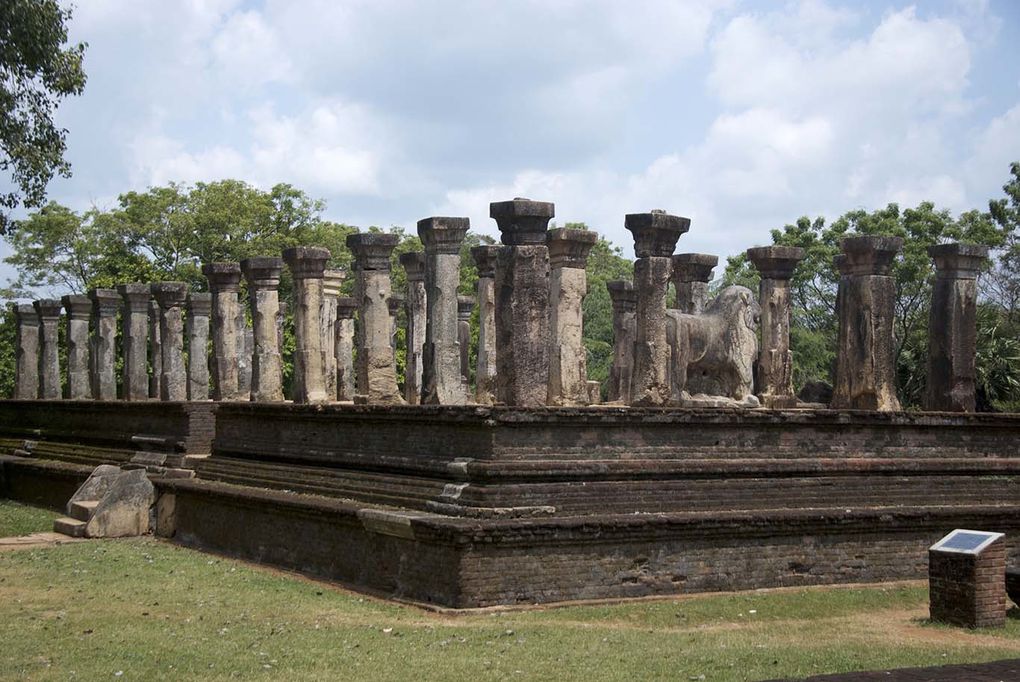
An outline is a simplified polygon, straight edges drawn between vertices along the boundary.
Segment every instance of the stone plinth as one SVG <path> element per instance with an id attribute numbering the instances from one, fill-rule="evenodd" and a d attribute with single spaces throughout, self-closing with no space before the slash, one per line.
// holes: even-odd
<path id="1" fill-rule="evenodd" d="M 91 314 L 91 300 L 85 295 L 69 295 L 62 297 L 61 301 L 67 313 L 66 340 L 67 361 L 66 370 L 67 381 L 66 390 L 66 398 L 73 400 L 82 400 L 91 399 L 91 384 L 89 376 L 89 325 Z"/>
<path id="2" fill-rule="evenodd" d="M 93 304 L 92 317 L 93 333 L 90 344 L 90 379 L 92 390 L 92 397 L 97 400 L 115 400 L 117 396 L 115 371 L 117 316 L 121 303 L 121 298 L 118 292 L 112 289 L 94 289 L 88 293 Z"/>
<path id="3" fill-rule="evenodd" d="M 137 283 L 118 285 L 117 290 L 123 300 L 123 311 L 121 328 L 123 356 L 122 379 L 123 399 L 130 401 L 146 400 L 149 396 L 149 377 L 147 363 L 147 357 L 149 337 L 149 306 L 151 298 L 151 290 L 149 284 Z"/>
<path id="4" fill-rule="evenodd" d="M 214 382 L 213 397 L 217 401 L 241 399 L 239 379 L 239 345 L 237 320 L 240 312 L 240 307 L 238 297 L 241 274 L 240 264 L 235 262 L 213 262 L 203 266 L 202 271 L 207 279 L 212 297 L 212 374 Z"/>
<path id="5" fill-rule="evenodd" d="M 768 246 L 748 249 L 746 255 L 761 275 L 759 291 L 759 304 L 761 308 L 761 344 L 759 353 L 755 388 L 763 405 L 768 408 L 796 407 L 797 399 L 793 391 L 792 356 L 790 349 L 790 280 L 798 263 L 804 258 L 805 252 L 803 248 L 784 246 Z"/>
<path id="6" fill-rule="evenodd" d="M 959 529 L 949 534 L 929 549 L 930 621 L 970 628 L 1005 626 L 1007 605 L 1005 584 L 1006 546 L 1003 534 Z"/>
<path id="7" fill-rule="evenodd" d="M 548 404 L 558 406 L 584 405 L 590 403 L 590 392 L 587 382 L 586 350 L 583 341 L 583 320 L 582 307 L 587 291 L 586 265 L 588 256 L 598 237 L 596 233 L 579 229 L 558 228 L 549 231 L 547 239 L 550 262 L 550 365 L 548 395 Z"/>
<path id="8" fill-rule="evenodd" d="M 158 304 L 154 299 L 149 302 L 148 324 L 149 328 L 149 365 L 151 369 L 149 380 L 149 398 L 159 400 L 161 395 L 162 369 L 162 349 L 160 329 L 160 309 Z"/>
<path id="9" fill-rule="evenodd" d="M 335 348 L 337 367 L 337 400 L 345 402 L 353 401 L 356 393 L 356 374 L 353 361 L 355 345 L 355 315 L 358 309 L 356 300 L 351 297 L 340 297 L 337 301 L 337 317 Z"/>
<path id="10" fill-rule="evenodd" d="M 661 210 L 642 214 L 628 214 L 625 219 L 625 227 L 632 232 L 635 241 L 634 288 L 636 296 L 634 363 L 631 390 L 631 404 L 641 406 L 659 406 L 668 404 L 671 398 L 670 367 L 671 354 L 666 331 L 666 299 L 671 271 L 671 257 L 679 237 L 690 228 L 690 220 L 684 217 L 669 215 Z"/>
<path id="11" fill-rule="evenodd" d="M 692 314 L 702 313 L 708 300 L 709 284 L 712 280 L 713 270 L 718 264 L 718 257 L 714 255 L 694 253 L 685 253 L 672 256 L 672 279 L 676 294 L 676 309 L 683 313 Z"/>
<path id="12" fill-rule="evenodd" d="M 470 225 L 469 218 L 447 217 L 431 217 L 419 221 L 417 225 L 418 235 L 425 247 L 425 280 L 427 315 L 423 362 L 423 384 L 422 403 L 427 404 L 465 404 L 467 399 L 461 373 L 461 351 L 458 334 L 458 304 L 457 291 L 460 280 L 460 249 Z"/>
<path id="13" fill-rule="evenodd" d="M 403 403 L 396 379 L 394 350 L 391 344 L 393 325 L 389 311 L 388 300 L 391 296 L 390 257 L 399 240 L 396 235 L 381 233 L 361 233 L 348 236 L 346 242 L 355 257 L 355 297 L 359 310 L 359 323 L 355 329 L 357 391 L 370 403 Z"/>
<path id="14" fill-rule="evenodd" d="M 633 358 L 635 337 L 636 293 L 631 282 L 623 280 L 616 280 L 605 283 L 612 302 L 614 343 L 613 350 L 613 359 L 610 372 L 607 396 L 608 401 L 629 404 L 633 370 Z"/>
<path id="15" fill-rule="evenodd" d="M 188 342 L 187 389 L 187 399 L 191 401 L 209 400 L 209 383 L 210 377 L 208 355 L 208 347 L 210 328 L 210 316 L 213 303 L 213 293 L 190 293 L 187 298 L 187 316 L 186 333 Z"/>
<path id="16" fill-rule="evenodd" d="M 478 273 L 476 292 L 478 301 L 479 319 L 478 345 L 476 353 L 475 396 L 476 402 L 483 405 L 491 405 L 494 400 L 496 369 L 495 294 L 494 288 L 496 259 L 500 247 L 495 245 L 483 245 L 471 248 L 471 254 L 475 262 Z"/>
<path id="17" fill-rule="evenodd" d="M 549 362 L 549 259 L 546 235 L 549 220 L 555 215 L 554 204 L 519 198 L 511 201 L 490 203 L 490 215 L 497 223 L 504 246 L 498 252 L 495 273 L 495 323 L 497 355 L 496 401 L 511 406 L 534 407 L 546 404 L 548 394 Z"/>
<path id="18" fill-rule="evenodd" d="M 41 299 L 33 303 L 39 317 L 40 331 L 39 336 L 40 354 L 39 377 L 39 391 L 38 395 L 40 399 L 53 400 L 62 398 L 61 389 L 59 354 L 59 324 L 62 307 L 61 301 L 53 299 Z"/>
<path id="19" fill-rule="evenodd" d="M 469 385 L 470 379 L 470 356 L 469 352 L 471 335 L 470 328 L 470 321 L 475 305 L 475 297 L 467 296 L 457 296 L 457 318 L 458 340 L 460 355 L 460 375 L 464 385 L 466 395 L 470 395 Z"/>
<path id="20" fill-rule="evenodd" d="M 160 282 L 151 284 L 151 291 L 160 309 L 161 367 L 160 390 L 160 399 L 164 401 L 182 401 L 187 399 L 187 376 L 184 358 L 184 333 L 183 308 L 188 290 L 187 284 L 182 282 Z"/>
<path id="21" fill-rule="evenodd" d="M 399 260 L 405 271 L 407 279 L 406 310 L 407 317 L 405 378 L 404 397 L 407 404 L 419 404 L 421 400 L 423 368 L 423 351 L 425 342 L 427 313 L 427 297 L 425 283 L 426 258 L 424 252 L 409 252 L 400 255 Z"/>
<path id="22" fill-rule="evenodd" d="M 932 246 L 927 249 L 935 264 L 936 274 L 930 311 L 928 367 L 925 406 L 928 410 L 971 412 L 975 411 L 976 353 L 976 277 L 987 261 L 988 247 L 977 245 L 953 243 Z"/>
<path id="23" fill-rule="evenodd" d="M 836 305 L 839 324 L 836 375 L 832 408 L 896 411 L 900 407 L 896 392 L 896 373 L 894 345 L 894 322 L 896 291 L 895 281 L 891 273 L 894 260 L 903 243 L 900 237 L 859 236 L 843 238 L 841 256 L 837 256 L 837 265 L 841 273 Z"/>
<path id="24" fill-rule="evenodd" d="M 336 328 L 337 320 L 337 302 L 342 284 L 346 276 L 346 270 L 325 270 L 323 281 L 323 296 L 320 320 L 320 331 L 322 339 L 322 351 L 325 389 L 330 401 L 336 400 L 337 392 Z"/>
<path id="25" fill-rule="evenodd" d="M 39 388 L 39 318 L 33 304 L 21 304 L 13 307 L 15 322 L 15 381 L 14 398 L 21 400 L 33 400 L 38 398 Z"/>
<path id="26" fill-rule="evenodd" d="M 322 360 L 320 317 L 322 294 L 322 282 L 326 264 L 331 255 L 327 249 L 319 247 L 294 247 L 284 250 L 283 257 L 294 279 L 293 309 L 295 342 L 293 386 L 293 399 L 295 403 L 320 403 L 330 400 L 326 393 Z"/>
<path id="27" fill-rule="evenodd" d="M 275 257 L 253 257 L 242 261 L 241 266 L 248 288 L 249 304 L 253 325 L 253 346 L 251 400 L 258 402 L 275 402 L 284 400 L 282 386 L 282 363 L 280 351 L 280 335 L 282 331 L 282 320 L 278 289 L 283 266 L 283 259 Z"/>

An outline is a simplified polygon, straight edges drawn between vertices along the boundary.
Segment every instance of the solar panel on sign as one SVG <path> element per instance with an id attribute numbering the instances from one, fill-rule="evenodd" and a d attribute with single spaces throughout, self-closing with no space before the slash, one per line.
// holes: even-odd
<path id="1" fill-rule="evenodd" d="M 982 552 L 990 543 L 1001 537 L 1002 533 L 956 529 L 950 533 L 929 549 L 936 551 L 942 551 L 975 554 Z"/>
<path id="2" fill-rule="evenodd" d="M 987 533 L 963 532 L 957 532 L 950 537 L 947 542 L 942 544 L 940 548 L 962 551 L 973 551 L 989 538 L 991 534 Z"/>

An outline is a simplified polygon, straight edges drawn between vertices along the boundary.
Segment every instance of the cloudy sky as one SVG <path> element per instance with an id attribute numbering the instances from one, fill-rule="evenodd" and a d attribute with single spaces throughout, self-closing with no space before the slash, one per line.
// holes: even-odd
<path id="1" fill-rule="evenodd" d="M 1020 3 L 1013 0 L 896 2 L 681 2 L 677 0 L 404 2 L 385 0 L 206 0 L 78 0 L 72 23 L 73 39 L 88 41 L 86 94 L 63 105 L 58 119 L 67 130 L 74 177 L 51 184 L 52 198 L 77 208 L 114 206 L 118 193 L 157 184 L 239 178 L 263 187 L 286 181 L 327 202 L 327 218 L 357 225 L 406 226 L 428 215 L 468 215 L 475 230 L 495 234 L 487 204 L 519 195 L 556 202 L 557 221 L 584 221 L 632 254 L 623 214 L 661 208 L 693 219 L 678 249 L 727 255 L 769 241 L 768 231 L 805 214 L 834 217 L 848 210 L 930 199 L 955 211 L 986 206 L 1007 179 L 1009 161 L 1020 160 Z"/>

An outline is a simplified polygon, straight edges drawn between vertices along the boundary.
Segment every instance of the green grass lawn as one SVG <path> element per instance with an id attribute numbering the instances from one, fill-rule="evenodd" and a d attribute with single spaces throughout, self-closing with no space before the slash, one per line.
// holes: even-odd
<path id="1" fill-rule="evenodd" d="M 336 587 L 171 545 L 151 538 L 75 543 L 51 548 L 0 552 L 0 679 L 202 679 L 529 680 L 660 679 L 751 680 L 851 670 L 1020 658 L 1020 617 L 1012 617 L 1004 630 L 971 632 L 925 624 L 927 597 L 923 584 L 702 595 L 667 600 L 448 616 L 372 599 Z M 12 535 L 14 513 L 0 504 L 0 535 Z"/>
<path id="2" fill-rule="evenodd" d="M 25 505 L 5 499 L 0 499 L 0 537 L 22 536 L 37 532 L 53 531 L 53 521 L 60 515 L 51 511 Z"/>

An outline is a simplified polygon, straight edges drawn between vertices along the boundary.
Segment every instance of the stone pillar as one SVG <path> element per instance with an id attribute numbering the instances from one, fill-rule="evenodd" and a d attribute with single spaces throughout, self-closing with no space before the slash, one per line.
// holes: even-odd
<path id="1" fill-rule="evenodd" d="M 40 327 L 38 314 L 32 304 L 22 304 L 14 306 L 14 314 L 16 326 L 15 355 L 15 381 L 14 398 L 21 400 L 34 400 L 38 398 L 39 392 L 39 369 L 40 365 L 39 346 Z"/>
<path id="2" fill-rule="evenodd" d="M 746 256 L 760 273 L 759 302 L 761 310 L 761 344 L 759 353 L 755 388 L 764 407 L 776 409 L 797 406 L 797 399 L 793 389 L 792 366 L 792 354 L 790 350 L 790 280 L 797 265 L 805 256 L 804 248 L 785 246 L 769 246 L 747 249 Z"/>
<path id="3" fill-rule="evenodd" d="M 337 322 L 337 301 L 340 294 L 340 288 L 346 276 L 345 270 L 325 270 L 323 281 L 323 295 L 320 319 L 320 330 L 322 341 L 322 349 L 325 390 L 330 401 L 336 400 L 337 392 L 336 326 Z"/>
<path id="4" fill-rule="evenodd" d="M 40 350 L 39 357 L 40 361 L 39 372 L 39 399 L 54 400 L 62 398 L 60 374 L 59 351 L 59 324 L 62 307 L 61 301 L 53 299 L 41 299 L 33 303 L 39 317 L 39 342 Z"/>
<path id="5" fill-rule="evenodd" d="M 549 221 L 555 214 L 554 203 L 517 198 L 510 201 L 490 203 L 490 214 L 500 230 L 503 247 L 498 250 L 495 274 L 495 323 L 497 354 L 496 401 L 513 406 L 536 407 L 545 405 L 548 397 L 549 365 L 549 260 L 546 236 Z"/>
<path id="6" fill-rule="evenodd" d="M 391 342 L 393 325 L 389 312 L 388 300 L 391 294 L 390 257 L 399 240 L 396 235 L 381 233 L 360 233 L 347 236 L 346 243 L 354 255 L 356 271 L 355 297 L 359 310 L 359 323 L 356 330 L 357 363 L 356 370 L 358 393 L 371 403 L 403 403 L 396 380 L 394 352 Z"/>
<path id="7" fill-rule="evenodd" d="M 253 325 L 253 343 L 252 376 L 250 398 L 256 402 L 278 402 L 284 399 L 282 387 L 282 363 L 280 351 L 282 328 L 281 306 L 278 291 L 283 265 L 282 259 L 274 257 L 255 257 L 242 260 L 241 268 L 247 283 L 250 309 Z"/>
<path id="8" fill-rule="evenodd" d="M 478 345 L 476 355 L 475 394 L 476 402 L 483 405 L 491 405 L 494 399 L 496 370 L 495 298 L 494 283 L 496 259 L 500 247 L 495 245 L 482 245 L 471 248 L 471 254 L 474 259 L 478 272 L 478 278 L 476 288 L 479 312 L 479 326 Z"/>
<path id="9" fill-rule="evenodd" d="M 159 400 L 161 395 L 162 371 L 162 349 L 160 329 L 160 319 L 161 315 L 158 303 L 154 299 L 149 302 L 148 312 L 149 340 L 149 364 L 151 371 L 149 379 L 149 398 Z"/>
<path id="10" fill-rule="evenodd" d="M 633 370 L 633 360 L 636 325 L 635 319 L 636 309 L 636 294 L 632 282 L 623 280 L 616 280 L 605 283 L 612 302 L 613 316 L 614 351 L 607 394 L 608 401 L 629 404 Z"/>
<path id="11" fill-rule="evenodd" d="M 457 303 L 457 316 L 458 342 L 460 353 L 460 374 L 464 385 L 465 397 L 470 396 L 469 384 L 470 380 L 470 321 L 475 305 L 475 297 L 467 296 L 458 296 Z"/>
<path id="12" fill-rule="evenodd" d="M 151 297 L 151 287 L 147 284 L 131 283 L 117 286 L 117 290 L 121 297 L 124 305 L 121 329 L 123 356 L 122 383 L 123 399 L 130 401 L 146 400 L 149 396 L 149 378 L 147 365 L 149 308 Z"/>
<path id="13" fill-rule="evenodd" d="M 853 409 L 895 411 L 900 408 L 896 392 L 896 373 L 894 343 L 894 314 L 896 295 L 895 279 L 890 275 L 893 262 L 903 243 L 900 237 L 857 236 L 843 238 L 841 255 L 836 258 L 841 275 L 837 297 L 837 314 L 839 321 L 837 360 L 835 383 L 831 406 L 836 409 Z"/>
<path id="14" fill-rule="evenodd" d="M 415 252 L 401 253 L 399 260 L 405 271 L 407 279 L 406 308 L 407 321 L 406 338 L 406 356 L 404 397 L 407 404 L 419 404 L 421 400 L 423 364 L 423 353 L 426 329 L 427 301 L 425 285 L 425 252 Z"/>
<path id="15" fill-rule="evenodd" d="M 295 349 L 294 353 L 293 398 L 294 403 L 325 403 L 329 398 L 326 393 L 322 361 L 321 336 L 319 317 L 321 312 L 322 284 L 326 263 L 330 257 L 330 251 L 321 247 L 292 247 L 283 251 L 283 259 L 291 271 L 294 282 L 293 292 Z"/>
<path id="16" fill-rule="evenodd" d="M 244 306 L 239 303 L 237 321 L 238 367 L 238 399 L 244 401 L 250 400 L 252 381 L 254 344 L 254 336 L 253 329 L 247 325 L 247 317 L 245 313 Z"/>
<path id="17" fill-rule="evenodd" d="M 280 351 L 282 357 L 284 346 L 284 328 L 286 320 L 286 316 L 289 309 L 289 304 L 285 301 L 279 301 L 279 312 L 276 317 L 275 324 L 276 324 L 277 342 L 277 346 Z"/>
<path id="18" fill-rule="evenodd" d="M 976 352 L 976 277 L 987 260 L 988 248 L 980 245 L 951 243 L 932 246 L 927 249 L 934 261 L 936 272 L 930 313 L 927 385 L 924 409 L 942 411 L 975 412 Z"/>
<path id="19" fill-rule="evenodd" d="M 685 253 L 672 256 L 672 278 L 676 294 L 676 309 L 683 313 L 694 314 L 699 314 L 703 311 L 708 299 L 709 284 L 712 278 L 713 270 L 718 263 L 718 257 L 713 255 L 693 253 Z"/>
<path id="20" fill-rule="evenodd" d="M 387 300 L 387 305 L 391 323 L 390 342 L 394 353 L 396 352 L 397 340 L 397 334 L 399 326 L 399 312 L 405 305 L 406 301 L 404 295 L 397 293 L 393 293 Z"/>
<path id="21" fill-rule="evenodd" d="M 89 373 L 89 325 L 91 314 L 91 300 L 85 295 L 69 295 L 62 297 L 61 301 L 67 313 L 66 341 L 67 357 L 67 378 L 66 397 L 72 400 L 86 400 L 92 397 Z"/>
<path id="22" fill-rule="evenodd" d="M 425 274 L 427 317 L 423 367 L 423 387 L 422 402 L 428 404 L 465 404 L 467 399 L 460 369 L 461 365 L 457 315 L 457 291 L 460 281 L 460 247 L 469 228 L 469 218 L 431 217 L 418 221 L 417 226 L 418 234 L 424 246 L 426 263 Z"/>
<path id="23" fill-rule="evenodd" d="M 356 300 L 351 297 L 340 297 L 337 301 L 337 318 L 335 347 L 337 371 L 337 400 L 347 402 L 353 401 L 356 391 L 354 366 L 353 362 L 355 342 L 355 327 L 354 318 L 358 308 Z"/>
<path id="24" fill-rule="evenodd" d="M 187 381 L 187 401 L 203 401 L 209 399 L 209 387 L 210 379 L 208 349 L 212 300 L 212 293 L 191 293 L 186 297 L 187 319 L 185 327 L 188 346 Z"/>
<path id="25" fill-rule="evenodd" d="M 586 265 L 589 252 L 598 239 L 596 232 L 574 229 L 558 228 L 549 231 L 547 236 L 550 262 L 550 366 L 548 396 L 548 404 L 559 406 L 584 405 L 590 403 L 590 391 L 587 384 L 586 351 L 583 341 L 583 304 L 587 291 Z"/>
<path id="26" fill-rule="evenodd" d="M 92 318 L 93 334 L 90 345 L 90 376 L 93 400 L 113 400 L 117 399 L 115 366 L 116 356 L 116 340 L 117 316 L 121 302 L 120 294 L 115 289 L 94 289 L 88 293 L 93 303 Z"/>
<path id="27" fill-rule="evenodd" d="M 183 308 L 188 290 L 187 284 L 180 282 L 158 282 L 151 285 L 152 293 L 160 309 L 161 366 L 160 389 L 160 399 L 164 401 L 184 401 L 187 397 L 187 378 L 184 359 L 184 339 Z"/>
<path id="28" fill-rule="evenodd" d="M 634 364 L 631 389 L 631 404 L 638 406 L 659 406 L 668 404 L 671 397 L 670 373 L 671 351 L 667 338 L 666 297 L 671 271 L 671 256 L 680 236 L 689 230 L 690 219 L 666 214 L 663 210 L 643 214 L 628 214 L 625 218 L 625 227 L 632 232 L 635 242 L 634 287 L 636 298 Z"/>
<path id="29" fill-rule="evenodd" d="M 212 351 L 213 399 L 220 401 L 235 401 L 241 399 L 239 376 L 239 359 L 243 345 L 243 338 L 239 339 L 238 317 L 241 311 L 238 298 L 241 270 L 238 262 L 214 262 L 203 265 L 202 271 L 208 282 L 212 298 Z"/>

